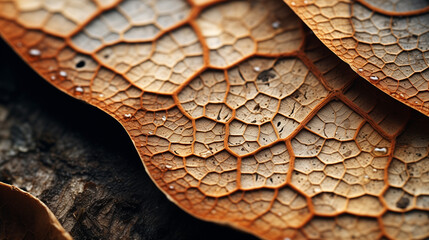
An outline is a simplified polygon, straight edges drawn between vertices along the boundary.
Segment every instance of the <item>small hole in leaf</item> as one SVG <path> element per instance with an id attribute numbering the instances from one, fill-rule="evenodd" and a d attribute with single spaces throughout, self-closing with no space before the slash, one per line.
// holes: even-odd
<path id="1" fill-rule="evenodd" d="M 76 64 L 76 68 L 81 68 L 85 66 L 85 61 L 81 60 L 77 63 Z"/>

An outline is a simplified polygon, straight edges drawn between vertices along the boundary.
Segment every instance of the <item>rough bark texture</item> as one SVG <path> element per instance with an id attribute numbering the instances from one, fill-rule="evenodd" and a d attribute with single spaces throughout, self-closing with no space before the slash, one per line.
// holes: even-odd
<path id="1" fill-rule="evenodd" d="M 118 123 L 99 110 L 65 95 L 52 87 L 37 75 L 16 56 L 2 40 L 0 46 L 0 181 L 12 184 L 28 191 L 46 203 L 66 229 L 76 239 L 253 239 L 253 237 L 226 227 L 200 221 L 188 215 L 166 199 L 148 177 L 128 136 Z"/>

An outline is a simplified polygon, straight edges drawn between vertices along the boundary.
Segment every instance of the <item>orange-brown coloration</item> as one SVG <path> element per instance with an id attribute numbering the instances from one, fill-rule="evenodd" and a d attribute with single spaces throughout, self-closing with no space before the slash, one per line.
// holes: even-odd
<path id="1" fill-rule="evenodd" d="M 300 21 L 282 1 L 198 1 L 157 1 L 141 0 L 109 4 L 109 10 L 98 9 L 88 21 L 70 28 L 71 35 L 55 34 L 41 27 L 30 27 L 17 20 L 23 13 L 42 11 L 40 6 L 27 10 L 11 1 L 1 2 L 0 7 L 14 9 L 16 14 L 0 14 L 0 33 L 34 69 L 56 87 L 107 112 L 122 124 L 132 139 L 150 176 L 162 191 L 181 208 L 199 218 L 230 225 L 265 239 L 335 239 L 420 238 L 429 237 L 427 213 L 429 206 L 429 191 L 427 185 L 429 132 L 416 130 L 414 126 L 427 126 L 429 120 L 417 117 L 412 111 L 379 92 L 361 79 L 305 29 Z M 139 4 L 144 5 L 145 12 L 153 13 L 149 19 L 135 19 L 133 12 L 140 11 Z"/>
<path id="2" fill-rule="evenodd" d="M 73 238 L 66 232 L 50 210 L 48 209 L 46 205 L 39 200 L 28 193 L 21 190 L 13 186 L 0 182 L 0 239 L 47 239 L 70 240 Z"/>
<path id="3" fill-rule="evenodd" d="M 337 55 L 352 67 L 354 71 L 383 91 L 411 107 L 429 116 L 429 2 L 425 0 L 410 0 L 406 1 L 390 0 L 304 0 L 284 0 L 295 12 L 313 31 L 322 42 Z"/>

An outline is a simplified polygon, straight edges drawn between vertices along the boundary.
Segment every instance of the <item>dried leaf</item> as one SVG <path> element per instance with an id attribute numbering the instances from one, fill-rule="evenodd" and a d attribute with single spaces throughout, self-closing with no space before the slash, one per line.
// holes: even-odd
<path id="1" fill-rule="evenodd" d="M 230 225 L 265 239 L 352 239 L 376 239 L 382 237 L 404 239 L 429 237 L 428 222 L 429 190 L 427 185 L 429 136 L 427 128 L 417 130 L 417 126 L 428 126 L 428 119 L 416 114 L 410 109 L 384 95 L 364 81 L 306 30 L 298 17 L 281 1 L 234 1 L 218 4 L 213 1 L 159 1 L 155 2 L 143 1 L 97 2 L 98 5 L 74 1 L 80 11 L 72 11 L 73 7 L 42 5 L 34 1 L 27 5 L 2 2 L 0 8 L 9 11 L 1 11 L 0 33 L 36 71 L 56 87 L 103 110 L 121 123 L 132 139 L 150 176 L 161 190 L 182 209 L 199 218 Z"/>
<path id="2" fill-rule="evenodd" d="M 323 43 L 343 60 L 351 66 L 353 70 L 377 87 L 394 98 L 429 116 L 429 0 L 409 0 L 405 1 L 389 0 L 304 0 L 284 0 L 295 12 L 313 31 Z"/>
<path id="3" fill-rule="evenodd" d="M 66 232 L 53 214 L 45 204 L 28 193 L 23 191 L 16 187 L 0 182 L 0 239 L 57 239 L 72 240 L 71 236 Z"/>

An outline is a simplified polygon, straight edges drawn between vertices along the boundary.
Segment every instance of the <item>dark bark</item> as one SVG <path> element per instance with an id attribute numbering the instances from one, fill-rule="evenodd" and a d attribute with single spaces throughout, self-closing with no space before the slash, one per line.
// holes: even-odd
<path id="1" fill-rule="evenodd" d="M 4 42 L 0 41 L 0 181 L 15 185 L 31 193 L 46 203 L 66 229 L 76 239 L 253 239 L 249 235 L 218 225 L 197 220 L 181 210 L 167 199 L 152 182 L 145 172 L 139 157 L 124 129 L 113 119 L 95 108 L 65 95 L 47 83 L 29 68 Z"/>

